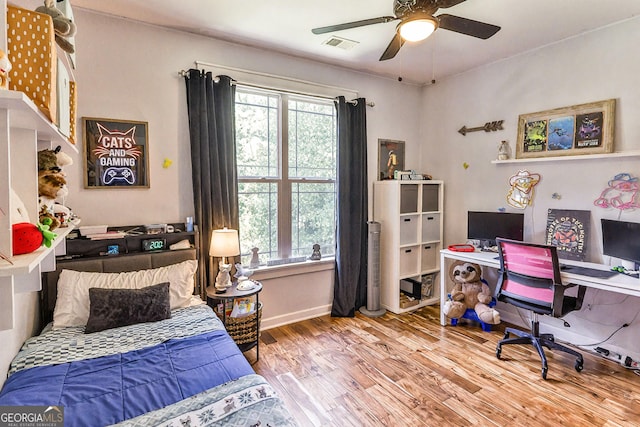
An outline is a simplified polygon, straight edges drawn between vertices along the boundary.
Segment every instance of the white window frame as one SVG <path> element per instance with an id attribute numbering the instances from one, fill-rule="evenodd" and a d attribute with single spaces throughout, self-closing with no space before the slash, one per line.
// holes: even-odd
<path id="1" fill-rule="evenodd" d="M 336 184 L 336 179 L 309 178 L 305 177 L 297 178 L 290 178 L 288 165 L 289 145 L 289 114 L 288 103 L 290 99 L 308 100 L 313 101 L 324 98 L 320 96 L 293 94 L 277 89 L 257 88 L 250 85 L 237 84 L 236 90 L 245 93 L 278 95 L 278 162 L 277 167 L 278 177 L 246 176 L 238 176 L 238 183 L 274 183 L 278 186 L 277 221 L 278 254 L 276 259 L 291 259 L 292 249 L 292 184 L 297 183 L 311 184 L 315 183 L 328 184 Z M 293 272 L 287 267 L 300 268 L 304 271 L 310 270 L 315 271 L 333 268 L 334 255 L 323 255 L 323 262 L 313 267 L 303 267 L 309 263 L 315 264 L 319 262 L 294 262 L 271 266 L 263 265 L 259 267 L 260 272 L 270 271 L 269 277 L 275 277 L 279 276 L 278 272 L 287 272 L 289 276 Z M 334 195 L 337 204 L 337 187 Z"/>

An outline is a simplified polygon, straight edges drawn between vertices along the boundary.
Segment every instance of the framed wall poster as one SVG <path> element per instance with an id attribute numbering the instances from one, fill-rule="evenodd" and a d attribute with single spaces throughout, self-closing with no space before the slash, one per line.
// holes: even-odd
<path id="1" fill-rule="evenodd" d="M 607 100 L 527 114 L 519 116 L 516 149 L 516 159 L 529 158 L 611 153 L 613 151 L 615 108 L 615 99 Z"/>
<path id="2" fill-rule="evenodd" d="M 404 169 L 405 153 L 405 143 L 402 141 L 382 139 L 379 139 L 378 178 L 380 180 L 394 179 L 394 170 L 403 171 Z"/>
<path id="3" fill-rule="evenodd" d="M 579 210 L 548 209 L 546 232 L 546 244 L 556 246 L 559 259 L 560 258 L 584 261 L 587 250 L 587 245 L 589 240 L 591 211 Z"/>
<path id="4" fill-rule="evenodd" d="M 149 188 L 148 157 L 148 126 L 147 122 L 124 120 L 92 118 L 83 118 L 85 169 L 84 178 L 85 188 Z"/>

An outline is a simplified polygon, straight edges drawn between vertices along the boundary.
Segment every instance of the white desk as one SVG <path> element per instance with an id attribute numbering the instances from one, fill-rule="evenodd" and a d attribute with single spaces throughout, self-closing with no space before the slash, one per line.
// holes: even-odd
<path id="1" fill-rule="evenodd" d="M 475 263 L 485 267 L 500 269 L 500 264 L 497 253 L 491 252 L 457 252 L 446 249 L 441 251 L 441 271 L 440 275 L 441 279 L 440 288 L 440 322 L 443 326 L 447 324 L 447 320 L 442 310 L 447 298 L 449 290 L 447 285 L 449 281 L 448 275 L 449 263 L 454 260 L 458 260 Z M 571 283 L 612 292 L 635 296 L 640 296 L 640 279 L 622 274 L 616 274 L 609 278 L 598 278 L 580 275 L 567 272 L 561 271 L 561 276 L 563 283 Z M 563 264 L 582 266 L 592 268 L 603 270 L 611 270 L 607 265 L 561 259 Z"/>

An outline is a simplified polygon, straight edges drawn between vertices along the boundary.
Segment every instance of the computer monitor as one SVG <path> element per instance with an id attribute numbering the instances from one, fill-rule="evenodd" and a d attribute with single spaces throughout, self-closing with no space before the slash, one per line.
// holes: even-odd
<path id="1" fill-rule="evenodd" d="M 514 240 L 522 241 L 524 238 L 524 213 L 493 212 L 468 211 L 467 238 L 470 240 L 480 240 L 480 247 L 492 247 L 496 245 L 495 238 L 499 237 Z"/>
<path id="2" fill-rule="evenodd" d="M 640 223 L 628 222 L 605 219 L 601 219 L 603 247 L 603 254 L 616 258 L 633 262 L 636 264 L 640 263 Z"/>

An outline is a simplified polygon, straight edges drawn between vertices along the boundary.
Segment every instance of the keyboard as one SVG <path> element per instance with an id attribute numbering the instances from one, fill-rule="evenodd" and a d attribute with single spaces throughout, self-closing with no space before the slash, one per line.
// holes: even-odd
<path id="1" fill-rule="evenodd" d="M 560 266 L 561 271 L 569 273 L 581 275 L 589 277 L 600 278 L 609 278 L 619 273 L 615 271 L 605 270 L 601 270 L 593 268 L 572 265 L 562 264 Z"/>

